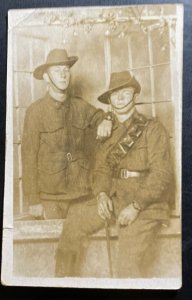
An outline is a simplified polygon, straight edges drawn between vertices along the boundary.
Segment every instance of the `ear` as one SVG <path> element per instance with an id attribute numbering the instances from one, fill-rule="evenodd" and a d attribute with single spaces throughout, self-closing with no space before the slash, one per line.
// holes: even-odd
<path id="1" fill-rule="evenodd" d="M 50 81 L 49 77 L 46 71 L 43 75 L 43 78 L 45 82 L 49 83 Z"/>
<path id="2" fill-rule="evenodd" d="M 133 100 L 134 101 L 135 101 L 137 97 L 139 94 L 140 93 L 135 93 L 134 91 Z"/>

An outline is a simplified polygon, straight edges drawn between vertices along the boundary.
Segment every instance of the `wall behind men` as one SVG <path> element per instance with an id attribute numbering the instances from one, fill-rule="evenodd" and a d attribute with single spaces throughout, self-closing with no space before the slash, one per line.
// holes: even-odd
<path id="1" fill-rule="evenodd" d="M 107 111 L 109 107 L 98 102 L 97 98 L 107 87 L 108 73 L 130 69 L 140 83 L 142 88 L 137 100 L 139 104 L 137 106 L 138 110 L 150 116 L 154 114 L 159 117 L 167 129 L 170 135 L 172 148 L 174 151 L 174 101 L 171 89 L 170 45 L 169 29 L 167 28 L 162 32 L 156 29 L 151 35 L 149 44 L 149 36 L 140 30 L 138 25 L 132 26 L 128 35 L 124 35 L 120 34 L 109 37 L 106 34 L 107 29 L 105 24 L 98 24 L 93 27 L 92 32 L 86 33 L 83 27 L 64 28 L 58 25 L 34 26 L 16 26 L 14 29 L 13 39 L 14 43 L 14 60 L 13 64 L 14 72 L 14 125 L 14 165 L 15 215 L 27 209 L 27 203 L 22 202 L 22 179 L 20 145 L 22 139 L 23 125 L 26 109 L 30 104 L 45 94 L 46 90 L 46 84 L 42 81 L 37 80 L 33 78 L 33 71 L 35 67 L 45 62 L 48 52 L 54 48 L 65 48 L 70 56 L 76 55 L 80 58 L 71 70 L 72 75 L 71 86 L 72 93 L 82 97 L 90 103 Z"/>

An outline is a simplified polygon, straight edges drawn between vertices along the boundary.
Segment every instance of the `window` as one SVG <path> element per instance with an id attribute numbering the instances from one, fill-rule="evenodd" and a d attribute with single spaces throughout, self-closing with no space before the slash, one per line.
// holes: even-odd
<path id="1" fill-rule="evenodd" d="M 173 157 L 176 162 L 176 156 L 175 152 L 177 137 L 174 135 L 178 127 L 174 117 L 178 111 L 177 105 L 178 101 L 177 83 L 174 75 L 176 71 L 176 67 L 174 63 L 176 59 L 174 35 L 175 35 L 175 23 L 176 15 L 175 8 L 168 5 L 167 8 L 161 11 L 161 16 L 159 13 L 160 6 L 157 6 L 159 11 L 155 12 L 155 7 L 152 8 L 143 6 L 146 10 L 143 14 L 142 21 L 144 22 L 139 24 L 132 22 L 125 28 L 124 24 L 120 25 L 117 32 L 110 34 L 106 28 L 106 24 L 92 24 L 93 28 L 87 33 L 88 28 L 82 33 L 82 26 L 77 28 L 73 26 L 64 29 L 60 24 L 49 24 L 45 23 L 40 27 L 35 25 L 36 19 L 34 18 L 32 23 L 30 18 L 22 24 L 14 28 L 14 59 L 13 63 L 14 81 L 14 101 L 13 105 L 14 129 L 14 213 L 15 216 L 26 214 L 28 210 L 28 204 L 22 193 L 21 139 L 22 139 L 23 124 L 26 108 L 34 101 L 39 98 L 45 93 L 46 89 L 44 82 L 35 80 L 32 73 L 35 67 L 40 64 L 44 63 L 48 50 L 58 47 L 64 47 L 73 55 L 79 55 L 78 66 L 74 66 L 74 72 L 72 78 L 74 85 L 75 93 L 82 94 L 85 99 L 98 107 L 107 108 L 97 103 L 97 97 L 108 85 L 111 72 L 127 69 L 131 71 L 141 84 L 142 88 L 141 93 L 137 99 L 137 106 L 138 110 L 152 117 L 159 117 L 169 133 Z M 178 197 L 176 194 L 173 214 L 179 215 L 179 205 Z M 179 191 L 180 187 L 178 178 L 176 178 L 177 190 Z M 165 17 L 169 21 L 164 22 Z"/>

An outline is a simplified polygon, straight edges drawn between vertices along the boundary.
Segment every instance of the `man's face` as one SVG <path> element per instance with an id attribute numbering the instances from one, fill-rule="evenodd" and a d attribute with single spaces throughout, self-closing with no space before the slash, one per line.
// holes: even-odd
<path id="1" fill-rule="evenodd" d="M 115 109 L 120 110 L 124 109 L 133 99 L 134 95 L 134 88 L 130 87 L 126 87 L 128 88 L 123 88 L 118 90 L 111 93 L 110 98 L 111 104 Z"/>
<path id="2" fill-rule="evenodd" d="M 70 68 L 68 66 L 64 65 L 60 65 L 56 66 L 52 66 L 48 68 L 47 72 L 49 76 L 49 77 L 56 87 L 62 90 L 66 90 L 69 84 L 70 80 Z"/>

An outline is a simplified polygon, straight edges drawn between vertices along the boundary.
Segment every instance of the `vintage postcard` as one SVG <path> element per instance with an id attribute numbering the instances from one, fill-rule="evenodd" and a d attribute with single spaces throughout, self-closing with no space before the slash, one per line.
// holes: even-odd
<path id="1" fill-rule="evenodd" d="M 177 289 L 181 287 L 181 163 L 183 16 L 183 5 L 137 5 L 133 6 L 90 7 L 14 10 L 9 11 L 8 20 L 7 118 L 6 133 L 6 163 L 3 232 L 2 275 L 1 281 L 3 285 L 24 286 L 72 287 L 131 289 Z"/>

